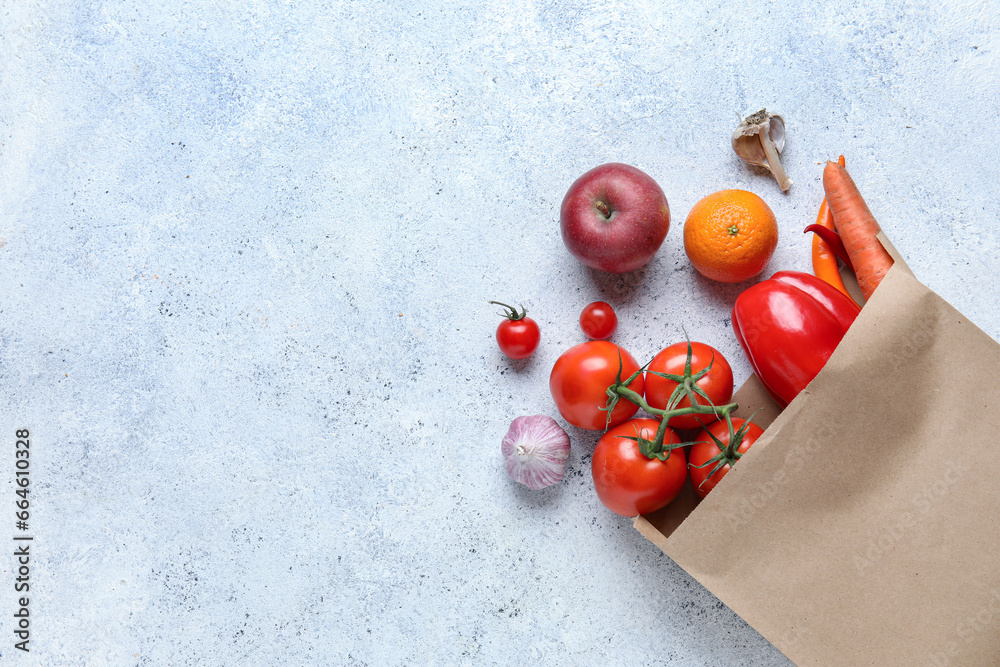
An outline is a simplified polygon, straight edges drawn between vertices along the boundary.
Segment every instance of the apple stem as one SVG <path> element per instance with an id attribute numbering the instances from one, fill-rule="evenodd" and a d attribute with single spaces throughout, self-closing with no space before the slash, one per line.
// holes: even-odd
<path id="1" fill-rule="evenodd" d="M 608 220 L 611 216 L 611 211 L 605 202 L 598 200 L 595 205 L 598 211 Z"/>

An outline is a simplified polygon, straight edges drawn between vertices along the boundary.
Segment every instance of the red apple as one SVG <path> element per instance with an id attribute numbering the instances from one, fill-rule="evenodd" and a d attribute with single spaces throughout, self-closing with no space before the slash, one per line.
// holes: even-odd
<path id="1" fill-rule="evenodd" d="M 667 199 L 658 184 L 649 176 L 635 167 L 619 163 L 609 163 L 591 169 L 572 184 L 561 205 L 561 229 L 563 241 L 570 253 L 589 267 L 613 273 L 623 273 L 643 266 L 654 256 L 665 238 L 669 229 L 670 217 Z"/>

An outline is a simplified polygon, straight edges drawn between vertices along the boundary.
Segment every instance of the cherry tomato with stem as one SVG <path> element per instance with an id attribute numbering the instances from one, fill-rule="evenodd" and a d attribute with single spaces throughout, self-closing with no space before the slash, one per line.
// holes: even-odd
<path id="1" fill-rule="evenodd" d="M 761 427 L 750 421 L 734 418 L 729 425 L 726 420 L 719 420 L 709 425 L 699 432 L 695 443 L 690 449 L 690 476 L 695 490 L 702 499 L 713 489 L 739 459 L 763 433 Z"/>
<path id="2" fill-rule="evenodd" d="M 602 503 L 611 511 L 626 517 L 633 517 L 655 511 L 667 505 L 677 497 L 687 478 L 687 467 L 684 450 L 677 433 L 667 427 L 663 447 L 678 446 L 652 458 L 641 452 L 638 439 L 653 440 L 660 423 L 657 419 L 637 418 L 625 422 L 607 431 L 597 442 L 592 458 L 592 473 L 596 492 Z"/>
<path id="3" fill-rule="evenodd" d="M 627 351 L 612 343 L 605 341 L 588 341 L 568 349 L 556 360 L 550 375 L 550 391 L 561 415 L 570 424 L 586 430 L 601 430 L 618 424 L 628 419 L 637 412 L 638 406 L 627 400 L 617 400 L 610 412 L 607 408 L 609 404 L 608 388 L 619 380 L 641 396 L 643 390 L 644 380 L 639 365 Z"/>
<path id="4" fill-rule="evenodd" d="M 586 337 L 596 340 L 603 340 L 611 337 L 617 328 L 618 319 L 614 310 L 610 304 L 602 301 L 596 301 L 585 306 L 580 315 L 580 325 Z"/>
<path id="5" fill-rule="evenodd" d="M 538 347 L 540 340 L 540 331 L 538 325 L 532 318 L 526 317 L 526 311 L 522 305 L 520 314 L 517 309 L 502 303 L 490 300 L 489 303 L 502 306 L 505 310 L 504 315 L 506 319 L 499 324 L 496 331 L 496 339 L 501 352 L 511 359 L 523 359 L 532 355 Z"/>
<path id="6" fill-rule="evenodd" d="M 700 405 L 724 406 L 731 400 L 734 388 L 734 380 L 731 367 L 723 355 L 713 347 L 699 342 L 681 342 L 670 345 L 659 352 L 650 363 L 647 369 L 645 384 L 645 399 L 650 406 L 659 409 L 667 409 L 669 403 L 674 402 L 670 409 L 691 407 L 687 387 Z M 671 428 L 686 430 L 699 428 L 718 419 L 715 414 L 690 414 L 674 416 L 667 421 Z M 689 362 L 691 377 L 685 381 L 683 377 Z M 689 348 L 691 357 L 688 361 Z"/>

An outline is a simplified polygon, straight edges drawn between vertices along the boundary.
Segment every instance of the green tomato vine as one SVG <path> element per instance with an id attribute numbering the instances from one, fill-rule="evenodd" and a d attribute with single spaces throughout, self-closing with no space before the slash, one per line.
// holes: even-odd
<path id="1" fill-rule="evenodd" d="M 737 440 L 732 423 L 732 412 L 738 408 L 738 403 L 731 403 L 721 406 L 714 405 L 709 397 L 696 383 L 710 371 L 714 360 L 695 374 L 692 370 L 693 349 L 688 339 L 686 363 L 683 374 L 670 374 L 646 370 L 649 362 L 623 381 L 621 377 L 622 371 L 621 351 L 619 347 L 619 369 L 614 383 L 606 391 L 609 400 L 602 409 L 607 413 L 609 423 L 612 410 L 623 397 L 646 412 L 661 417 L 656 434 L 652 440 L 644 438 L 637 433 L 635 437 L 628 437 L 637 442 L 640 452 L 648 458 L 664 461 L 668 459 L 672 450 L 693 444 L 694 442 L 664 443 L 668 420 L 676 416 L 694 414 L 712 415 L 728 423 L 732 447 L 737 446 L 746 430 L 742 429 Z M 677 385 L 664 409 L 654 408 L 647 403 L 643 396 L 628 387 L 644 371 L 674 381 Z M 680 408 L 676 407 L 686 397 L 689 401 L 689 407 Z M 708 404 L 699 402 L 697 396 L 703 398 Z"/>

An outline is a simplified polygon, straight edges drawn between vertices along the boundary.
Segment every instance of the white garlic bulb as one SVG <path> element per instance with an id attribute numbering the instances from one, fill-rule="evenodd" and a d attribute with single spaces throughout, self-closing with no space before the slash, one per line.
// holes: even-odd
<path id="1" fill-rule="evenodd" d="M 568 435 L 552 418 L 542 415 L 516 417 L 502 441 L 501 451 L 505 459 L 505 470 L 511 478 L 535 490 L 558 483 L 563 477 L 570 449 L 570 440 Z"/>

